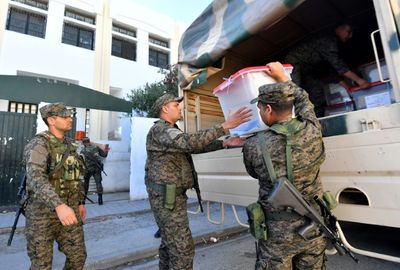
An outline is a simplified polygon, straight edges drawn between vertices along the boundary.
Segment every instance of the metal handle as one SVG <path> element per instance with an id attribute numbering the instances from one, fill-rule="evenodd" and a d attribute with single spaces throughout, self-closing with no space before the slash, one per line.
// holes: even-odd
<path id="1" fill-rule="evenodd" d="M 380 32 L 380 29 L 376 29 L 378 30 L 373 31 L 370 36 L 371 36 L 371 40 L 373 48 L 375 58 L 378 71 L 380 81 L 383 82 L 389 82 L 390 80 L 391 79 L 384 80 L 382 74 L 379 58 L 376 46 L 375 38 L 374 35 L 378 32 Z"/>

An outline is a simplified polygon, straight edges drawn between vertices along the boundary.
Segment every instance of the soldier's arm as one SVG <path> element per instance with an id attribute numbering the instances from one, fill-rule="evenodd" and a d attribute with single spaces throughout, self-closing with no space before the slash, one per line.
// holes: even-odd
<path id="1" fill-rule="evenodd" d="M 294 83 L 292 82 L 287 82 L 293 87 L 294 91 L 295 101 L 294 99 L 295 114 L 300 116 L 302 120 L 307 120 L 313 123 L 315 126 L 320 127 L 320 124 L 314 110 L 314 106 L 309 99 L 307 92 L 305 91 Z"/>
<path id="2" fill-rule="evenodd" d="M 255 145 L 250 144 L 247 140 L 243 147 L 243 160 L 247 173 L 252 177 L 256 179 L 258 179 L 259 178 L 257 174 L 254 169 L 254 165 L 253 162 L 255 159 L 254 155 L 256 150 L 254 146 Z"/>
<path id="3" fill-rule="evenodd" d="M 215 140 L 225 134 L 224 128 L 220 125 L 213 126 L 214 127 L 191 134 L 185 133 L 180 130 L 176 128 L 168 128 L 164 136 L 159 137 L 160 143 L 167 146 L 167 151 L 180 151 L 190 153 L 199 153 L 207 151 L 217 150 L 222 148 L 222 142 L 215 142 Z"/>
<path id="4" fill-rule="evenodd" d="M 318 50 L 324 60 L 326 60 L 339 74 L 343 75 L 350 70 L 349 68 L 344 61 L 340 58 L 336 39 L 332 37 L 324 37 L 319 40 L 318 49 L 320 50 Z"/>
<path id="5" fill-rule="evenodd" d="M 97 146 L 98 152 L 98 154 L 102 157 L 107 157 L 108 153 L 109 152 L 104 151 L 104 150 Z"/>
<path id="6" fill-rule="evenodd" d="M 49 177 L 47 173 L 48 165 L 47 163 L 49 155 L 47 144 L 43 139 L 35 138 L 27 145 L 26 152 L 26 163 L 27 185 L 28 189 L 34 193 L 36 198 L 45 204 L 49 209 L 54 210 L 55 208 L 63 203 L 62 201 L 49 181 Z"/>
<path id="7" fill-rule="evenodd" d="M 282 83 L 286 83 L 293 89 L 295 99 L 294 100 L 295 113 L 301 117 L 301 119 L 306 120 L 312 122 L 315 126 L 320 127 L 319 121 L 315 114 L 313 105 L 309 99 L 307 93 L 301 88 L 291 81 L 289 79 L 284 70 L 282 65 L 278 62 L 268 63 L 269 68 L 266 72 L 277 81 Z"/>

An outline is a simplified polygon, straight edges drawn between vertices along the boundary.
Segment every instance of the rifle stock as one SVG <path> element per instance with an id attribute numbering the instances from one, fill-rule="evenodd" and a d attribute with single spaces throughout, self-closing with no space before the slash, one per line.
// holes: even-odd
<path id="1" fill-rule="evenodd" d="M 281 177 L 277 181 L 268 199 L 268 201 L 273 207 L 278 209 L 283 207 L 291 209 L 300 215 L 308 218 L 311 221 L 303 227 L 299 228 L 298 233 L 306 240 L 312 241 L 317 238 L 310 239 L 306 236 L 311 232 L 320 229 L 323 235 L 330 240 L 340 255 L 348 254 L 354 261 L 358 263 L 358 259 L 354 255 L 342 242 L 337 233 L 336 224 L 337 220 L 330 211 L 328 207 L 325 205 L 326 209 L 322 208 L 321 211 L 327 213 L 327 218 L 330 222 L 328 223 L 335 222 L 329 226 L 326 225 L 323 217 L 306 201 L 295 187 L 285 178 Z M 319 205 L 318 201 L 315 202 Z"/>

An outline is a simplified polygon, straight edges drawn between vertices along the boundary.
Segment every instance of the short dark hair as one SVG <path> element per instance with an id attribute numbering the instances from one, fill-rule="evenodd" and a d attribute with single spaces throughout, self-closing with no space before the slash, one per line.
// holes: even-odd
<path id="1" fill-rule="evenodd" d="M 350 27 L 353 31 L 354 30 L 354 26 L 355 27 L 353 22 L 349 20 L 345 19 L 346 20 L 341 20 L 336 23 L 334 27 L 334 29 L 335 29 L 342 26 L 346 26 L 346 25 Z"/>
<path id="2" fill-rule="evenodd" d="M 290 101 L 284 101 L 277 103 L 266 103 L 259 101 L 260 102 L 264 105 L 270 105 L 274 112 L 281 113 L 291 111 L 293 107 L 293 100 L 288 100 Z"/>

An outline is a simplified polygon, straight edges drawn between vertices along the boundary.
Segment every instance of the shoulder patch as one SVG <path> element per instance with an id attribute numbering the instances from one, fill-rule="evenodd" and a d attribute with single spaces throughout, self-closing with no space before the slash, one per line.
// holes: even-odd
<path id="1" fill-rule="evenodd" d="M 170 138 L 173 139 L 174 139 L 179 135 L 183 133 L 182 131 L 176 128 L 169 128 L 168 130 L 167 128 L 167 133 Z"/>

